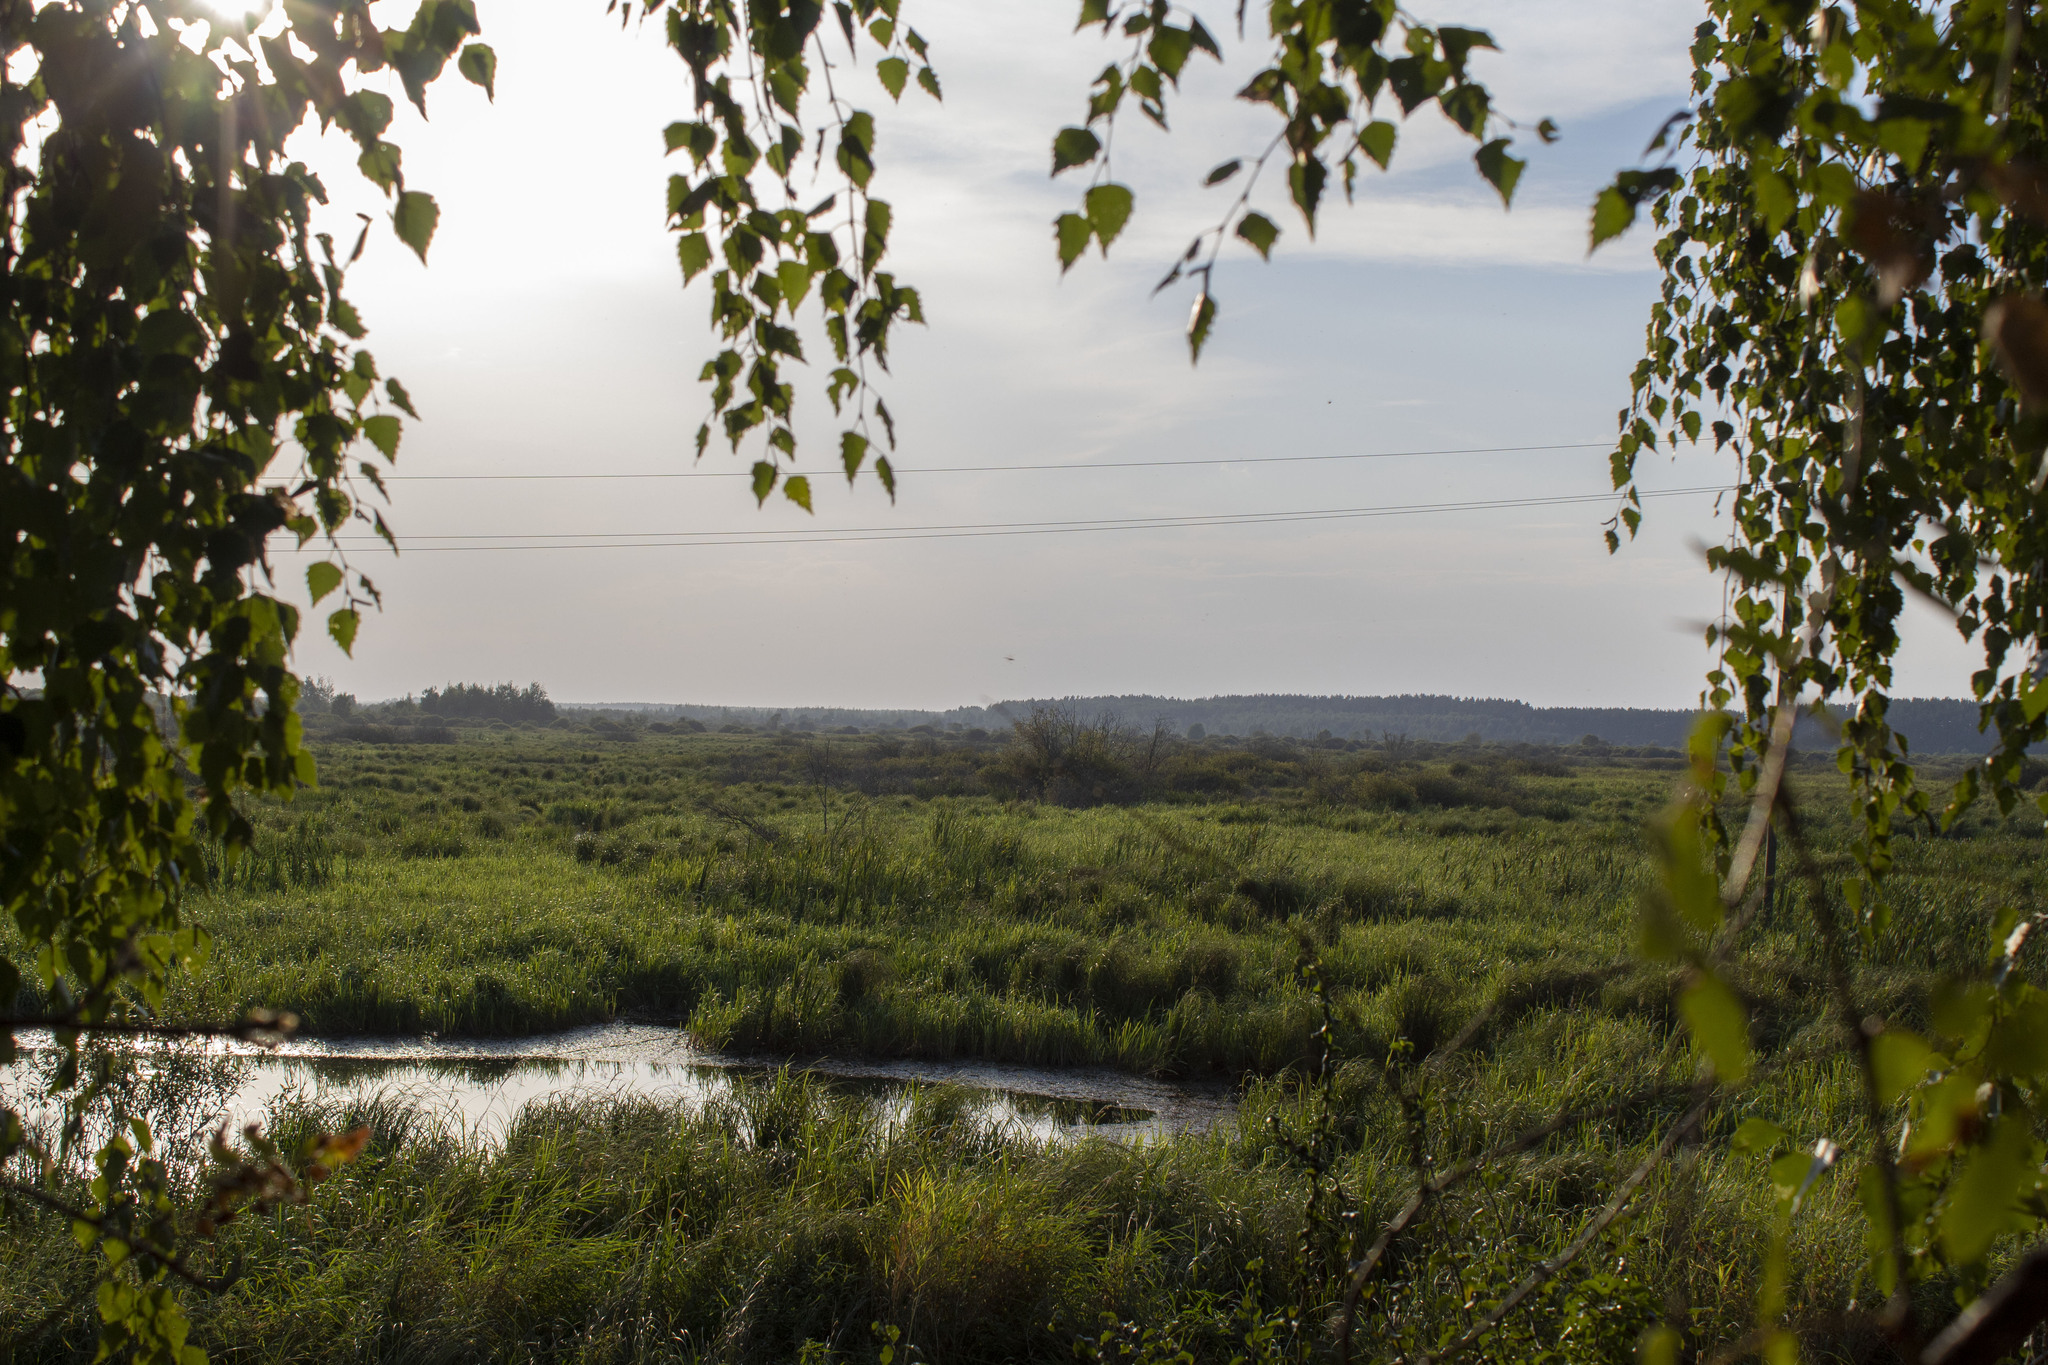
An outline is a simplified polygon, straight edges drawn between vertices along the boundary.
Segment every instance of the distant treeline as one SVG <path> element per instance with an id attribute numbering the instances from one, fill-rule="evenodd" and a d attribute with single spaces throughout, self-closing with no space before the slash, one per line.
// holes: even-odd
<path id="1" fill-rule="evenodd" d="M 556 707 L 539 683 L 532 683 L 522 690 L 507 682 L 492 686 L 452 683 L 440 689 L 428 688 L 420 695 L 418 709 L 427 715 L 504 720 L 510 722 L 526 721 L 537 724 L 550 723 L 557 715 Z"/>
<path id="2" fill-rule="evenodd" d="M 1475 737 L 1488 742 L 1554 745 L 1577 744 L 1589 738 L 1617 747 L 1682 747 L 1698 713 L 1685 709 L 1537 707 L 1518 701 L 1429 695 L 1350 697 L 1263 694 L 1184 699 L 1139 694 L 1007 701 L 993 706 L 936 711 L 810 707 L 772 708 L 618 703 L 564 710 L 602 710 L 697 722 L 713 729 L 728 725 L 813 731 L 910 729 L 919 725 L 1003 731 L 1048 705 L 1085 717 L 1108 716 L 1148 729 L 1161 722 L 1174 734 L 1265 735 L 1311 739 L 1323 735 L 1365 742 L 1396 735 L 1419 741 L 1454 743 Z M 1975 702 L 1943 699 L 1894 700 L 1890 718 L 1918 753 L 1981 753 L 1990 747 L 1978 730 Z M 1818 725 L 1802 726 L 1801 745 L 1810 749 L 1830 744 Z"/>

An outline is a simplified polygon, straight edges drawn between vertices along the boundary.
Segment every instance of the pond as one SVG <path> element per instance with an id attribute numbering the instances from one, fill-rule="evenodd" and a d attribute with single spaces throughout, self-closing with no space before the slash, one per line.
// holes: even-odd
<path id="1" fill-rule="evenodd" d="M 771 1079 L 782 1066 L 819 1078 L 834 1092 L 866 1098 L 893 1122 L 907 1113 L 917 1090 L 937 1086 L 958 1088 L 976 1117 L 1004 1131 L 1045 1141 L 1093 1136 L 1133 1142 L 1208 1129 L 1234 1119 L 1237 1099 L 1228 1087 L 1171 1084 L 1098 1068 L 1042 1068 L 977 1062 L 875 1061 L 834 1058 L 788 1059 L 736 1056 L 703 1050 L 677 1027 L 616 1023 L 555 1034 L 504 1039 L 374 1038 L 295 1038 L 271 1050 L 226 1038 L 155 1043 L 135 1047 L 134 1108 L 162 1113 L 158 1131 L 206 1132 L 224 1121 L 240 1127 L 293 1096 L 325 1104 L 385 1096 L 486 1141 L 500 1139 L 525 1105 L 541 1100 L 638 1096 L 701 1107 L 751 1080 Z M 47 1035 L 25 1038 L 25 1061 L 0 1070 L 0 1091 L 33 1114 L 39 1109 L 26 1092 L 55 1049 Z"/>

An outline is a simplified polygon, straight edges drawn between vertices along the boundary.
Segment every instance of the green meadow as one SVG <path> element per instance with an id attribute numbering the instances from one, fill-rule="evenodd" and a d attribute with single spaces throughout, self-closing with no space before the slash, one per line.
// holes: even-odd
<path id="1" fill-rule="evenodd" d="M 791 1058 L 852 1054 L 1094 1065 L 1240 1086 L 1240 1118 L 1219 1131 L 1149 1143 L 1037 1142 L 987 1128 L 950 1091 L 925 1091 L 902 1123 L 795 1072 L 698 1111 L 641 1099 L 535 1105 L 495 1144 L 386 1098 L 342 1112 L 297 1103 L 272 1117 L 281 1135 L 370 1124 L 367 1152 L 300 1207 L 226 1228 L 216 1251 L 247 1278 L 194 1306 L 199 1339 L 220 1360 L 1034 1360 L 1304 1358 L 1328 1346 L 1329 1274 L 1409 1198 L 1416 1176 L 1494 1147 L 1569 1106 L 1582 1116 L 1448 1192 L 1407 1238 L 1360 1319 L 1360 1353 L 1381 1359 L 1451 1339 L 1580 1230 L 1683 1110 L 1700 1067 L 1675 1019 L 1672 972 L 1637 955 L 1636 911 L 1655 874 L 1645 830 L 1685 774 L 1670 752 L 1256 739 L 1138 744 L 1049 767 L 998 736 L 679 733 L 613 720 L 601 727 L 458 727 L 421 738 L 368 724 L 317 731 L 321 784 L 290 803 L 258 807 L 255 853 L 212 860 L 188 913 L 214 935 L 210 957 L 173 992 L 174 1018 L 223 1021 L 259 1004 L 296 1010 L 309 1034 L 527 1034 L 613 1019 L 676 1023 L 713 1048 Z M 1745 1117 L 1772 1118 L 1800 1141 L 1866 1142 L 1859 1087 L 1824 997 L 1797 884 L 1748 929 L 1735 980 L 1752 1005 L 1760 1063 L 1752 1082 L 1712 1110 L 1590 1253 L 1530 1298 L 1487 1349 L 1522 1359 L 1617 1360 L 1660 1321 L 1701 1345 L 1738 1336 L 1750 1322 L 1773 1199 L 1765 1169 L 1727 1141 Z M 1874 1012 L 1911 1020 L 1939 974 L 1980 968 L 1999 906 L 2032 903 L 2041 833 L 1976 815 L 1953 834 L 1904 842 L 1895 931 L 1857 951 L 1856 993 Z M 60 1220 L 11 1208 L 0 1242 L 0 1323 L 44 1322 L 16 1359 L 89 1360 L 92 1307 L 62 1308 L 91 1276 Z M 1822 1356 L 1861 1350 L 1821 1325 L 1870 1287 L 1852 1190 L 1823 1179 L 1793 1226 L 1791 1304 Z M 1809 763 L 1792 780 L 1837 876 L 1843 780 Z"/>

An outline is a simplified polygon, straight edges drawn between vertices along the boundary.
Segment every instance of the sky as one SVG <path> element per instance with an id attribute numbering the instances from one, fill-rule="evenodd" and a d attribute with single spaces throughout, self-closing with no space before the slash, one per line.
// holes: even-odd
<path id="1" fill-rule="evenodd" d="M 1697 547 L 1722 538 L 1711 494 L 1654 500 L 1641 538 L 1608 556 L 1606 456 L 1659 281 L 1642 231 L 1588 259 L 1584 224 L 1593 193 L 1683 101 L 1696 4 L 1680 0 L 1469 0 L 1423 17 L 1489 29 L 1503 51 L 1474 57 L 1503 114 L 1563 128 L 1555 147 L 1517 141 L 1531 162 L 1510 213 L 1472 171 L 1469 144 L 1431 110 L 1405 126 L 1391 173 L 1363 176 L 1356 207 L 1330 206 L 1313 243 L 1274 185 L 1260 204 L 1284 230 L 1270 265 L 1238 245 L 1217 272 L 1218 330 L 1196 368 L 1182 338 L 1191 295 L 1151 288 L 1227 193 L 1200 188 L 1207 168 L 1271 137 L 1262 111 L 1230 99 L 1265 47 L 1226 39 L 1226 64 L 1191 63 L 1168 136 L 1131 119 L 1118 130 L 1116 173 L 1138 192 L 1137 215 L 1107 262 L 1092 253 L 1062 279 L 1049 227 L 1084 185 L 1048 176 L 1052 132 L 1080 120 L 1088 82 L 1112 54 L 1098 35 L 1072 33 L 1073 0 L 904 0 L 945 87 L 942 105 L 911 90 L 899 106 L 855 71 L 834 76 L 879 122 L 877 193 L 896 209 L 890 264 L 922 293 L 928 326 L 899 331 L 882 389 L 899 423 L 895 502 L 871 480 L 819 482 L 814 516 L 776 500 L 757 510 L 742 476 L 757 451 L 691 456 L 708 397 L 695 376 L 713 350 L 703 281 L 684 289 L 664 220 L 663 126 L 690 114 L 688 72 L 652 31 L 607 21 L 595 0 L 479 0 L 486 37 L 499 56 L 495 103 L 451 73 L 396 125 L 409 186 L 434 193 L 443 214 L 426 266 L 380 227 L 349 282 L 383 372 L 403 378 L 425 420 L 409 424 L 386 512 L 403 552 L 351 551 L 385 597 L 346 658 L 309 623 L 296 664 L 367 700 L 455 681 L 540 681 L 557 700 L 944 708 L 1026 696 L 1264 692 L 1496 696 L 1545 705 L 1685 706 L 1696 700 L 1721 591 Z M 1916 615 L 1899 675 L 1901 694 L 1962 695 L 1970 664 L 1948 627 Z M 1459 510 L 1228 525 L 1018 534 L 1019 524 L 1434 506 Z M 353 240 L 356 213 L 385 210 L 338 144 L 308 137 L 299 150 L 327 179 L 336 238 Z M 797 372 L 803 467 L 825 468 L 837 438 L 820 373 Z M 1690 452 L 1645 464 L 1644 487 L 1681 490 L 1729 483 L 1728 457 Z M 1562 496 L 1592 501 L 1517 508 L 1468 504 Z M 1234 5 L 1195 6 L 1224 38 Z M 1003 528 L 1005 534 L 933 535 L 933 527 Z"/>

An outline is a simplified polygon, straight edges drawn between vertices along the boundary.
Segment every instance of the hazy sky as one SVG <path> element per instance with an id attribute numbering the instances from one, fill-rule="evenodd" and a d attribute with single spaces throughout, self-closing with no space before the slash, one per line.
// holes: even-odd
<path id="1" fill-rule="evenodd" d="M 1139 191 L 1138 215 L 1109 263 L 1092 256 L 1061 280 L 1048 226 L 1083 186 L 1047 178 L 1050 133 L 1078 119 L 1088 81 L 1110 54 L 1097 35 L 1072 35 L 1073 0 L 905 0 L 946 87 L 944 105 L 855 84 L 880 123 L 878 193 L 897 209 L 893 268 L 922 291 L 930 326 L 900 333 L 885 391 L 900 423 L 902 484 L 893 507 L 872 481 L 821 483 L 815 518 L 775 501 L 757 511 L 742 479 L 433 480 L 445 474 L 735 474 L 750 463 L 719 448 L 691 465 L 709 339 L 703 285 L 683 290 L 663 221 L 662 126 L 689 113 L 687 72 L 650 31 L 620 31 L 595 0 L 482 0 L 478 10 L 500 59 L 496 106 L 451 74 L 397 131 L 409 181 L 443 206 L 429 268 L 381 231 L 351 281 L 383 369 L 405 379 L 426 420 L 409 427 L 388 514 L 407 553 L 364 558 L 387 598 L 346 660 L 309 627 L 297 662 L 368 698 L 455 680 L 540 680 L 557 699 L 941 707 L 1017 696 L 1125 692 L 1456 693 L 1556 704 L 1686 705 L 1698 695 L 1702 626 L 1721 600 L 1692 546 L 1718 537 L 1711 496 L 1654 502 L 1643 538 L 1611 559 L 1600 542 L 1607 502 L 1235 526 L 889 540 L 828 540 L 831 531 L 1343 509 L 1605 493 L 1605 454 L 1657 284 L 1644 233 L 1586 260 L 1584 215 L 1594 190 L 1682 100 L 1696 5 L 1675 0 L 1469 0 L 1424 16 L 1489 28 L 1505 51 L 1475 59 L 1506 114 L 1559 121 L 1564 141 L 1532 157 L 1512 214 L 1472 174 L 1468 149 L 1433 112 L 1406 128 L 1392 175 L 1365 177 L 1356 209 L 1332 206 L 1313 245 L 1290 210 L 1272 266 L 1227 250 L 1218 334 L 1197 371 L 1181 339 L 1189 295 L 1148 291 L 1188 237 L 1221 207 L 1201 174 L 1271 136 L 1267 119 L 1229 99 L 1262 45 L 1189 69 L 1171 138 L 1131 120 L 1119 128 L 1118 173 Z M 446 552 L 447 537 L 707 533 L 718 544 Z M 1921 628 L 1901 674 L 1902 692 L 1961 695 L 1968 660 L 1936 627 Z M 373 198 L 339 156 L 308 147 L 325 164 L 341 239 Z M 799 375 L 808 468 L 824 467 L 836 429 L 809 373 Z M 1725 484 L 1727 459 L 1693 454 L 1645 470 L 1653 488 Z M 1578 449 L 1260 464 L 1265 457 L 1572 445 Z M 918 473 L 918 468 L 1060 463 L 1057 472 Z M 1220 458 L 1232 464 L 1109 470 L 1102 463 Z M 1198 6 L 1221 36 L 1234 5 Z"/>

